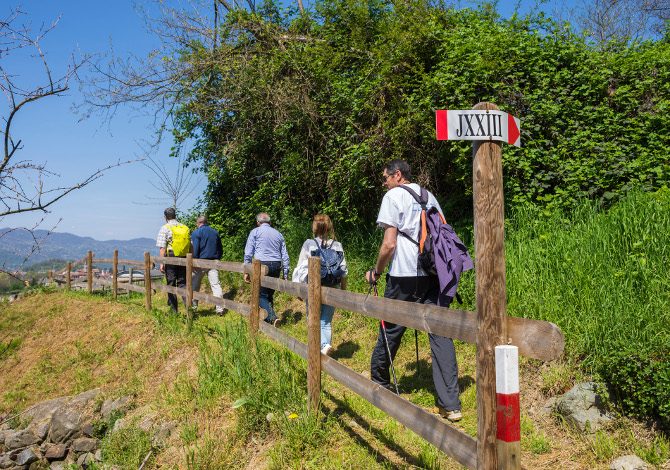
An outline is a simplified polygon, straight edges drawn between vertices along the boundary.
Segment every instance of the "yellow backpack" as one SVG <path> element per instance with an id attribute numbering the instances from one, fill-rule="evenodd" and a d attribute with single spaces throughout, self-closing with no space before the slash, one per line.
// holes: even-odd
<path id="1" fill-rule="evenodd" d="M 178 224 L 176 225 L 166 225 L 172 234 L 172 238 L 171 247 L 175 257 L 184 257 L 190 250 L 190 232 L 188 227 L 183 224 Z"/>

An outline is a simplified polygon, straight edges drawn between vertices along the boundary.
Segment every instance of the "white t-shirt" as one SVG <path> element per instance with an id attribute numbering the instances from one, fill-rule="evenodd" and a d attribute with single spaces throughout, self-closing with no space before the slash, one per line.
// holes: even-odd
<path id="1" fill-rule="evenodd" d="M 388 226 L 396 227 L 399 231 L 403 232 L 417 242 L 420 230 L 421 207 L 407 190 L 400 187 L 396 187 L 386 192 L 383 198 L 377 220 L 377 224 L 384 229 Z M 389 274 L 395 277 L 415 277 L 419 275 L 425 275 L 424 271 L 419 269 L 417 274 L 418 247 L 404 236 L 398 234 L 396 248 L 392 258 Z M 427 208 L 436 207 L 441 214 L 442 210 L 432 193 L 428 192 L 428 199 Z M 406 185 L 420 195 L 420 186 L 414 182 Z"/>

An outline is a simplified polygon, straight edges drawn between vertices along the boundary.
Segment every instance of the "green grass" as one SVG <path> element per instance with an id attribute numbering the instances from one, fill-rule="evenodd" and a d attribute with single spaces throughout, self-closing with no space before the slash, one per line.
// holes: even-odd
<path id="1" fill-rule="evenodd" d="M 0 361 L 7 357 L 11 355 L 19 349 L 22 341 L 20 338 L 15 338 L 9 339 L 6 342 L 0 341 Z"/>
<path id="2" fill-rule="evenodd" d="M 667 270 L 670 265 L 670 190 L 662 190 L 656 193 L 634 193 L 608 211 L 602 211 L 590 204 L 584 204 L 568 217 L 534 211 L 519 211 L 512 216 L 507 235 L 506 249 L 507 263 L 508 309 L 511 314 L 556 322 L 566 334 L 569 353 L 581 357 L 583 367 L 595 367 L 612 349 L 633 347 L 637 350 L 656 351 L 670 347 L 670 277 Z"/>
<path id="3" fill-rule="evenodd" d="M 162 390 L 159 408 L 181 424 L 176 438 L 184 450 L 186 468 L 241 468 L 249 465 L 250 454 L 262 447 L 261 460 L 270 468 L 455 468 L 447 457 L 369 403 L 323 376 L 322 414 L 315 416 L 306 412 L 306 361 L 260 335 L 255 341 L 249 338 L 246 321 L 233 312 L 222 318 L 201 309 L 190 331 L 183 317 L 167 314 L 163 299 L 156 299 L 150 317 L 159 330 L 201 342 L 197 376 L 182 375 Z M 632 350 L 653 358 L 670 345 L 670 275 L 670 192 L 666 190 L 651 194 L 634 194 L 605 212 L 587 203 L 571 214 L 562 216 L 529 210 L 512 213 L 507 221 L 506 248 L 508 311 L 511 315 L 553 321 L 565 332 L 567 357 L 561 362 L 539 367 L 537 385 L 545 397 L 561 394 L 575 383 L 601 373 L 614 350 Z M 622 452 L 635 453 L 654 465 L 662 465 L 670 455 L 670 443 L 661 433 L 652 439 L 610 429 L 582 439 L 587 459 L 604 464 Z M 335 317 L 333 337 L 338 361 L 364 374 L 368 369 L 370 353 L 377 334 L 378 322 L 356 313 L 338 310 Z M 413 333 L 409 330 L 398 353 L 396 368 L 407 399 L 425 408 L 432 408 L 433 394 L 427 335 L 419 334 L 420 366 L 416 370 Z M 363 273 L 373 265 L 382 233 L 376 231 L 355 235 L 340 233 L 350 268 L 349 290 L 367 292 Z M 457 426 L 472 436 L 477 430 L 474 347 L 457 341 L 464 418 Z M 106 461 L 131 466 L 148 452 L 147 443 L 139 430 L 130 430 L 127 435 L 105 437 Z M 555 451 L 563 444 L 524 414 L 522 418 L 522 450 L 540 458 Z M 276 310 L 287 319 L 280 329 L 302 341 L 307 338 L 304 305 L 286 294 L 276 293 Z M 88 350 L 76 345 L 69 356 L 83 371 L 74 378 L 82 387 L 91 381 L 85 370 L 96 365 L 105 352 Z M 237 274 L 221 273 L 222 284 L 241 302 L 249 302 L 248 287 Z M 230 416 L 230 428 L 222 432 L 210 430 L 200 417 L 207 410 Z M 465 309 L 474 310 L 474 272 L 464 274 L 460 289 Z M 287 237 L 294 263 L 305 233 L 303 228 Z M 459 226 L 456 230 L 465 242 L 472 245 L 471 226 Z M 142 306 L 141 294 L 118 298 L 120 302 Z M 0 317 L 1 322 L 24 322 L 28 329 L 30 320 Z M 46 356 L 40 367 L 47 369 L 55 367 Z M 527 367 L 538 370 L 536 360 Z"/>
<path id="4" fill-rule="evenodd" d="M 135 427 L 128 427 L 109 434 L 102 440 L 102 454 L 105 463 L 117 465 L 124 469 L 134 469 L 139 468 L 147 454 L 152 450 L 151 437 L 148 433 Z"/>
<path id="5" fill-rule="evenodd" d="M 204 399 L 226 395 L 235 401 L 233 406 L 241 416 L 240 423 L 247 427 L 248 432 L 264 432 L 268 425 L 267 416 L 269 412 L 275 415 L 304 411 L 306 395 L 306 374 L 305 363 L 301 358 L 281 347 L 259 337 L 253 340 L 249 338 L 246 321 L 228 322 L 222 327 L 212 328 L 208 334 L 216 340 L 216 345 L 203 344 L 203 357 L 199 367 L 199 395 Z"/>
<path id="6" fill-rule="evenodd" d="M 570 362 L 578 363 L 582 372 L 600 375 L 610 386 L 627 412 L 659 418 L 670 427 L 670 393 L 667 386 L 670 380 L 670 366 L 667 361 L 670 348 L 670 190 L 662 189 L 655 193 L 632 193 L 624 200 L 605 211 L 587 202 L 568 215 L 542 213 L 536 210 L 518 211 L 512 215 L 508 228 L 506 245 L 508 308 L 509 314 L 555 322 L 566 335 L 566 350 Z M 648 374 L 620 373 L 634 354 L 639 365 L 632 369 L 655 371 Z M 545 387 L 562 391 L 567 383 L 558 376 Z"/>

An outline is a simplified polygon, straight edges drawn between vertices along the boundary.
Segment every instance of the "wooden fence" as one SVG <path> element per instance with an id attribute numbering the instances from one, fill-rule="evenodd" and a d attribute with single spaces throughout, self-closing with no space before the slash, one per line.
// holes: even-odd
<path id="1" fill-rule="evenodd" d="M 128 284 L 125 288 L 145 293 L 146 308 L 151 309 L 152 285 L 149 270 L 153 262 L 186 266 L 186 290 L 164 285 L 153 285 L 157 290 L 186 296 L 188 306 L 194 297 L 236 311 L 248 317 L 252 336 L 261 331 L 308 360 L 308 393 L 310 410 L 318 410 L 321 372 L 326 373 L 415 432 L 466 467 L 479 470 L 500 469 L 519 470 L 519 439 L 506 439 L 507 434 L 518 435 L 518 418 L 516 432 L 506 433 L 502 423 L 507 426 L 510 421 L 504 419 L 498 424 L 497 415 L 506 417 L 512 410 L 511 406 L 497 402 L 495 347 L 507 345 L 515 345 L 523 356 L 549 361 L 559 357 L 564 349 L 564 337 L 559 328 L 552 323 L 507 316 L 504 244 L 504 216 L 502 162 L 502 146 L 499 141 L 473 141 L 473 197 L 475 240 L 476 313 L 369 296 L 320 286 L 319 258 L 309 259 L 310 284 L 306 285 L 264 276 L 259 261 L 249 265 L 192 259 L 190 255 L 185 258 L 151 258 L 147 252 L 143 263 L 119 259 L 116 251 L 113 259 L 95 260 L 114 264 L 112 280 L 103 283 L 112 286 L 113 296 L 117 293 L 117 266 L 119 262 L 144 267 L 145 288 Z M 319 309 L 322 303 L 412 328 L 476 344 L 477 440 L 471 437 L 334 360 L 320 353 Z M 259 294 L 261 285 L 309 300 L 308 341 L 306 345 L 264 322 L 259 322 Z M 252 274 L 250 305 L 191 291 L 191 274 L 194 267 Z M 93 290 L 92 255 L 89 251 L 87 259 L 89 293 Z M 473 109 L 490 111 L 499 109 L 494 104 L 482 102 Z"/>
<path id="2" fill-rule="evenodd" d="M 119 289 L 143 293 L 146 309 L 151 310 L 153 290 L 185 296 L 188 306 L 194 298 L 235 311 L 248 318 L 250 334 L 256 335 L 259 331 L 306 359 L 308 364 L 308 397 L 309 409 L 314 412 L 318 411 L 321 391 L 321 372 L 328 374 L 343 385 L 394 418 L 467 468 L 479 469 L 512 468 L 496 462 L 481 462 L 477 455 L 478 440 L 450 425 L 437 416 L 415 405 L 320 352 L 320 307 L 322 303 L 407 327 L 472 343 L 476 342 L 478 333 L 477 316 L 474 312 L 405 302 L 320 286 L 320 259 L 314 256 L 309 259 L 309 284 L 296 283 L 267 276 L 260 262 L 255 259 L 251 265 L 238 263 L 193 259 L 190 253 L 186 258 L 151 257 L 147 252 L 143 261 L 120 259 L 116 250 L 112 259 L 94 258 L 90 251 L 86 259 L 88 293 L 93 292 L 94 286 L 109 286 L 115 300 Z M 307 345 L 259 319 L 264 312 L 259 307 L 260 286 L 277 290 L 309 301 Z M 563 334 L 557 326 L 549 322 L 509 317 L 507 323 L 507 333 L 511 344 L 518 346 L 520 353 L 536 359 L 549 360 L 557 358 L 562 354 L 564 342 Z M 251 274 L 251 298 L 248 304 L 193 291 L 190 281 L 194 267 Z M 151 268 L 154 263 L 186 266 L 187 288 L 178 288 L 151 281 Z M 136 285 L 129 282 L 120 287 L 117 280 L 119 263 L 137 267 L 143 271 L 144 285 Z M 94 279 L 92 267 L 94 263 L 112 263 L 112 280 Z M 492 387 L 495 391 L 495 375 L 488 379 L 494 383 L 476 383 L 477 387 Z M 70 262 L 64 284 L 69 287 L 72 266 Z M 192 319 L 191 309 L 187 309 L 189 323 Z"/>

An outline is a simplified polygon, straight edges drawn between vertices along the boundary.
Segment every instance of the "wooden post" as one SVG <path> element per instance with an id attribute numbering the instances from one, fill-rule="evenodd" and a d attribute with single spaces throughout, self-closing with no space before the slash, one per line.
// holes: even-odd
<path id="1" fill-rule="evenodd" d="M 145 295 L 145 308 L 150 312 L 152 308 L 152 291 L 151 268 L 151 260 L 149 252 L 145 252 L 144 255 L 145 266 L 144 273 Z"/>
<path id="2" fill-rule="evenodd" d="M 88 293 L 92 295 L 93 287 L 93 278 L 92 265 L 93 255 L 92 251 L 88 251 L 87 256 L 87 275 Z"/>
<path id="3" fill-rule="evenodd" d="M 497 447 L 499 468 L 520 470 L 520 409 L 518 363 L 518 347 L 511 345 L 500 345 L 495 347 L 496 379 L 497 411 Z"/>
<path id="4" fill-rule="evenodd" d="M 308 263 L 308 314 L 307 337 L 308 369 L 307 373 L 308 397 L 308 405 L 310 412 L 318 413 L 321 389 L 321 367 L 320 334 L 321 292 L 321 266 L 320 257 L 310 256 Z"/>
<path id="5" fill-rule="evenodd" d="M 253 259 L 252 264 L 251 289 L 250 312 L 249 321 L 250 335 L 254 336 L 258 333 L 259 326 L 260 304 L 259 305 L 261 282 L 261 263 L 258 259 Z"/>
<path id="6" fill-rule="evenodd" d="M 66 283 L 66 287 L 68 291 L 71 290 L 71 279 L 72 263 L 70 262 L 68 262 L 67 266 Z"/>
<path id="7" fill-rule="evenodd" d="M 118 282 L 118 250 L 114 250 L 113 256 L 112 271 L 112 297 L 115 302 L 117 300 Z"/>
<path id="8" fill-rule="evenodd" d="M 128 282 L 130 287 L 132 285 L 133 279 L 134 270 L 133 266 L 130 266 L 129 269 L 129 278 Z M 132 290 L 129 288 L 127 291 L 128 298 L 130 299 Z"/>
<path id="9" fill-rule="evenodd" d="M 47 274 L 48 276 L 48 283 L 51 284 L 53 283 L 54 278 L 54 274 L 53 270 L 49 270 Z"/>
<path id="10" fill-rule="evenodd" d="M 506 298 L 504 244 L 504 216 L 501 151 L 502 143 L 492 141 L 475 141 L 473 145 L 473 185 L 477 314 L 476 385 L 478 422 L 477 437 L 477 470 L 486 470 L 498 468 L 496 445 L 496 385 L 494 348 L 498 345 L 507 344 L 506 325 Z M 484 102 L 476 105 L 473 109 L 484 110 L 499 110 L 494 104 Z"/>
<path id="11" fill-rule="evenodd" d="M 188 253 L 186 256 L 186 292 L 187 290 L 186 300 L 187 320 L 189 327 L 189 329 L 192 324 L 193 318 L 193 310 L 192 306 L 193 300 L 192 275 L 193 271 L 193 262 L 192 253 Z"/>

